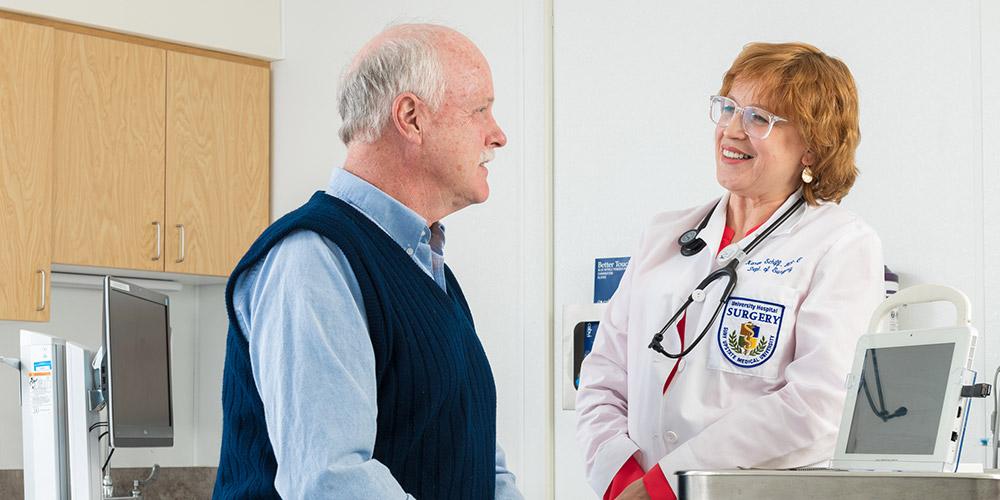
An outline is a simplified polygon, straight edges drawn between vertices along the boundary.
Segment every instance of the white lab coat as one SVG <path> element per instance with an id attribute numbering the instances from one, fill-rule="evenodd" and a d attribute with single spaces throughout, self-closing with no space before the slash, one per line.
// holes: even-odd
<path id="1" fill-rule="evenodd" d="M 836 204 L 804 205 L 751 253 L 738 270 L 739 281 L 727 306 L 698 346 L 682 360 L 666 394 L 662 388 L 676 361 L 649 350 L 648 344 L 695 287 L 717 265 L 715 258 L 724 228 L 729 195 L 725 195 L 701 235 L 708 246 L 693 257 L 682 257 L 677 239 L 686 230 L 696 227 L 714 202 L 691 209 L 659 214 L 647 229 L 599 326 L 593 350 L 583 363 L 577 401 L 578 439 L 584 449 L 588 482 L 601 497 L 616 473 L 633 453 L 645 471 L 658 463 L 676 492 L 676 471 L 744 467 L 787 468 L 824 462 L 832 457 L 855 345 L 885 293 L 881 241 L 867 223 Z M 710 320 L 721 295 L 724 280 L 709 288 L 705 302 L 688 308 L 685 331 L 686 348 Z M 759 229 L 741 241 L 744 247 L 798 198 L 797 192 Z M 665 335 L 663 346 L 674 354 L 681 348 L 675 325 Z M 755 344 L 742 343 L 743 328 L 758 335 Z"/>

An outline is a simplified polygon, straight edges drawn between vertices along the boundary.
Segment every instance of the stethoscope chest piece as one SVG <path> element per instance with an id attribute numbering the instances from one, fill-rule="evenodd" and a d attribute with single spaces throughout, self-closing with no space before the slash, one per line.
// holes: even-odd
<path id="1" fill-rule="evenodd" d="M 686 245 L 693 241 L 698 236 L 698 231 L 694 229 L 691 229 L 684 232 L 679 239 L 679 243 L 682 245 Z"/>
<path id="2" fill-rule="evenodd" d="M 692 256 L 700 252 L 706 245 L 703 239 L 698 238 L 698 230 L 692 229 L 691 230 L 685 231 L 678 240 L 681 246 L 681 254 L 688 257 Z"/>
<path id="3" fill-rule="evenodd" d="M 678 244 L 681 246 L 680 251 L 683 256 L 689 257 L 697 254 L 705 248 L 706 244 L 704 240 L 698 237 L 700 232 L 706 227 L 715 209 L 721 201 L 721 198 L 703 218 L 696 228 L 690 229 L 684 232 L 678 239 Z"/>

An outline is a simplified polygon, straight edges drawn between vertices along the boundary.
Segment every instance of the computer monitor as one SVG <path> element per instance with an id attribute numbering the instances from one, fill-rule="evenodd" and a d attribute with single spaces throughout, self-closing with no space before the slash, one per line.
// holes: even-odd
<path id="1" fill-rule="evenodd" d="M 112 447 L 168 447 L 173 445 L 173 427 L 170 352 L 169 299 L 166 295 L 151 291 L 113 277 L 107 276 L 104 281 L 104 347 L 106 359 L 106 381 L 110 443 Z"/>
<path id="2" fill-rule="evenodd" d="M 910 471 L 950 472 L 955 470 L 959 458 L 968 410 L 967 401 L 961 397 L 962 384 L 970 384 L 977 334 L 974 328 L 969 326 L 926 330 L 868 334 L 862 337 L 857 346 L 833 464 L 835 468 L 855 470 Z"/>

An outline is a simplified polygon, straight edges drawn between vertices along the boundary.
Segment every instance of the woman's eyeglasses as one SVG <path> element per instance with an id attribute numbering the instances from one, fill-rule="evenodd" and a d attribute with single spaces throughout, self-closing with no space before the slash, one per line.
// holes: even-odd
<path id="1" fill-rule="evenodd" d="M 774 125 L 779 122 L 787 122 L 787 120 L 755 106 L 739 107 L 735 101 L 727 97 L 715 95 L 710 97 L 710 119 L 720 127 L 724 128 L 728 126 L 736 114 L 742 114 L 742 124 L 743 128 L 749 136 L 759 139 L 766 139 L 772 130 Z"/>

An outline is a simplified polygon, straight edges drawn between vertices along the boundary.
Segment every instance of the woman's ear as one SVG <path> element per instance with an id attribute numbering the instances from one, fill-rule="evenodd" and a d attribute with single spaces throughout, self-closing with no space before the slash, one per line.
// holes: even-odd
<path id="1" fill-rule="evenodd" d="M 810 150 L 806 150 L 801 159 L 801 164 L 806 167 L 810 167 L 815 165 L 815 154 Z"/>

